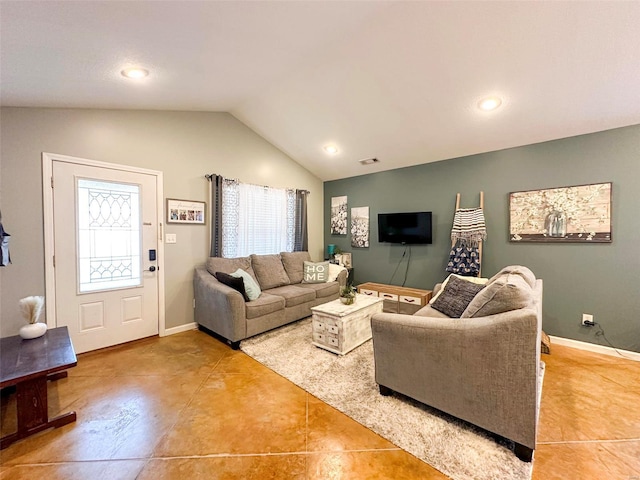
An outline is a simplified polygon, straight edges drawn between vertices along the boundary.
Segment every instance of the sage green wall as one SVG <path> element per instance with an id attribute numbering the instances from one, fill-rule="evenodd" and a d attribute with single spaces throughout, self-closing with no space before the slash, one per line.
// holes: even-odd
<path id="1" fill-rule="evenodd" d="M 309 199 L 309 249 L 313 258 L 320 259 L 322 255 L 322 182 L 316 177 L 228 113 L 101 110 L 19 108 L 1 108 L 0 113 L 0 131 L 2 143 L 0 153 L 0 206 L 5 227 L 11 235 L 12 266 L 0 268 L 1 293 L 0 336 L 15 335 L 23 322 L 18 314 L 18 299 L 30 295 L 44 295 L 44 258 L 41 153 L 47 152 L 158 170 L 164 173 L 164 197 L 205 201 L 207 197 L 208 185 L 203 175 L 214 173 L 256 184 L 307 189 L 311 192 Z M 177 233 L 177 244 L 165 245 L 165 260 L 166 328 L 192 323 L 192 273 L 195 265 L 203 263 L 208 254 L 208 239 L 207 226 L 167 225 L 165 233 Z"/>
<path id="2" fill-rule="evenodd" d="M 485 191 L 485 212 L 489 239 L 484 243 L 483 276 L 491 276 L 504 266 L 512 264 L 527 265 L 544 281 L 543 327 L 548 334 L 586 342 L 607 344 L 596 334 L 597 328 L 581 327 L 581 313 L 592 313 L 610 341 L 619 348 L 640 352 L 640 252 L 638 248 L 640 205 L 640 125 L 581 136 L 329 182 L 324 186 L 325 244 L 333 243 L 352 253 L 356 284 L 368 281 L 388 283 L 404 251 L 404 246 L 377 243 L 377 214 L 381 212 L 410 211 L 433 211 L 434 241 L 432 245 L 413 247 L 406 285 L 428 289 L 446 277 L 445 269 L 450 247 L 450 234 L 457 191 L 462 194 L 461 207 L 478 206 L 480 190 Z M 613 181 L 612 223 L 612 244 L 538 244 L 512 243 L 508 241 L 508 193 L 517 191 Z M 348 207 L 370 206 L 370 247 L 366 249 L 351 248 L 349 235 L 340 237 L 329 235 L 331 197 L 348 195 Z M 402 284 L 406 262 L 402 262 L 392 284 Z"/>

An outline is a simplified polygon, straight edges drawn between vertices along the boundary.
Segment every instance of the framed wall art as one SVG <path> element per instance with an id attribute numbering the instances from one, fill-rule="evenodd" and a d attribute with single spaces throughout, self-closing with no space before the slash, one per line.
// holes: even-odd
<path id="1" fill-rule="evenodd" d="M 347 235 L 347 196 L 331 197 L 331 228 L 330 233 L 333 235 Z"/>
<path id="2" fill-rule="evenodd" d="M 513 242 L 569 242 L 592 243 L 608 243 L 612 242 L 611 220 L 612 182 L 516 192 L 509 193 L 510 234 L 508 238 Z"/>
<path id="3" fill-rule="evenodd" d="M 365 248 L 369 247 L 369 206 L 364 207 L 355 207 L 351 209 L 351 243 L 352 247 L 361 248 Z"/>
<path id="4" fill-rule="evenodd" d="M 206 203 L 197 201 L 173 199 L 166 199 L 167 224 L 195 224 L 204 225 L 206 221 Z"/>

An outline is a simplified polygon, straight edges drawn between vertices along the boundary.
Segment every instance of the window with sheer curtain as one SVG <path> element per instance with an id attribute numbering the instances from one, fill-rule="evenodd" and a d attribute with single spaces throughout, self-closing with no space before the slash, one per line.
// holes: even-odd
<path id="1" fill-rule="evenodd" d="M 210 256 L 231 258 L 247 256 L 251 254 L 276 254 L 281 252 L 308 251 L 307 206 L 308 190 L 282 189 L 242 183 L 234 179 L 228 179 L 216 174 L 205 175 L 210 184 L 210 206 L 211 235 Z"/>
<path id="2" fill-rule="evenodd" d="M 222 251 L 222 256 L 228 258 L 246 256 L 253 254 L 273 254 L 285 251 L 290 252 L 294 251 L 295 199 L 295 190 L 274 188 L 235 182 L 225 182 L 223 186 L 223 216 L 222 228 L 223 232 Z"/>

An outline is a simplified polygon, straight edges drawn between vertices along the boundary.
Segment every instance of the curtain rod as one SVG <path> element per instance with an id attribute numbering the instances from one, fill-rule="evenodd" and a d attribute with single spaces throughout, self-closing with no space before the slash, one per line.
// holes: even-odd
<path id="1" fill-rule="evenodd" d="M 211 181 L 214 177 L 219 175 L 214 173 L 215 174 L 205 174 L 205 178 L 209 181 Z M 308 190 L 304 189 L 294 189 L 304 194 L 308 194 L 312 193 Z M 266 188 L 276 188 L 265 185 L 257 185 Z M 239 182 L 239 180 L 235 179 L 236 180 Z M 256 184 L 251 184 L 254 185 Z"/>

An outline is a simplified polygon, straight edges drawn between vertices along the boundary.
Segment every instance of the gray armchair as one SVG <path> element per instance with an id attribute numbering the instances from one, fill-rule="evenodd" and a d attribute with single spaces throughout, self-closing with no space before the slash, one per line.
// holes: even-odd
<path id="1" fill-rule="evenodd" d="M 542 280 L 534 280 L 534 287 L 530 290 L 533 300 L 528 307 L 481 317 L 467 318 L 450 318 L 430 307 L 426 307 L 413 316 L 387 313 L 376 314 L 372 318 L 372 327 L 376 381 L 379 385 L 381 394 L 388 395 L 395 391 L 515 442 L 515 453 L 522 461 L 531 461 L 536 441 L 540 384 L 540 352 L 542 289 Z"/>

